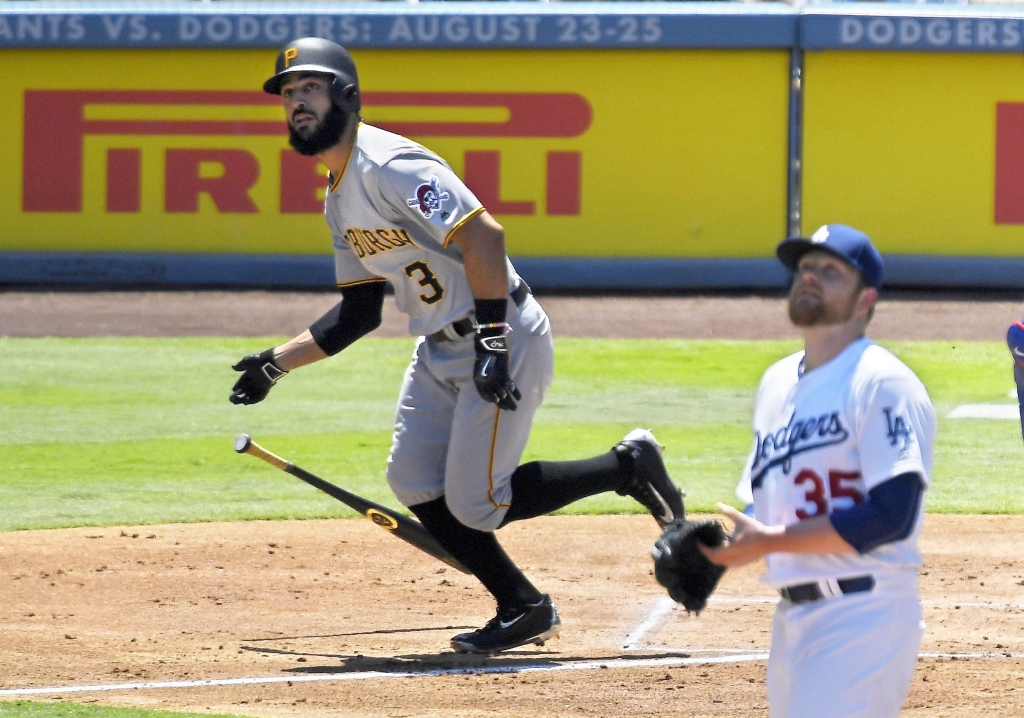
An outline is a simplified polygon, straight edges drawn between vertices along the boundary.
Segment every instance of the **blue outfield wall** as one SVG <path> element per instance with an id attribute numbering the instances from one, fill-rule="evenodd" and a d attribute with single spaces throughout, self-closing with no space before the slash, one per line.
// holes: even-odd
<path id="1" fill-rule="evenodd" d="M 805 8 L 799 16 L 800 35 L 799 46 L 805 50 L 821 50 L 836 49 L 941 52 L 990 52 L 1003 53 L 1024 51 L 1024 7 L 934 6 L 909 5 L 889 6 L 838 3 L 830 6 Z"/>
<path id="2" fill-rule="evenodd" d="M 252 255 L 157 253 L 10 252 L 0 254 L 0 284 L 72 284 L 120 287 L 137 286 L 259 286 L 281 288 L 328 288 L 335 285 L 333 257 L 327 256 L 262 254 Z M 513 257 L 512 261 L 520 274 L 533 288 L 562 290 L 713 289 L 739 286 L 766 289 L 782 288 L 788 284 L 788 274 L 781 264 L 771 259 L 608 259 L 569 257 Z"/>
<path id="3" fill-rule="evenodd" d="M 0 286 L 51 285 L 123 287 L 208 287 L 221 286 L 314 289 L 328 289 L 335 285 L 333 260 L 330 256 L 156 253 L 0 252 Z M 788 287 L 789 272 L 775 259 L 608 259 L 569 257 L 515 257 L 511 258 L 519 274 L 536 290 L 616 291 L 654 290 L 659 291 L 737 289 L 773 290 Z M 1024 288 L 1024 258 L 944 257 L 889 255 L 885 257 L 886 286 L 906 288 L 949 288 L 968 287 L 984 289 Z"/>
<path id="4" fill-rule="evenodd" d="M 803 50 L 850 50 L 981 53 L 1024 53 L 1024 8 L 972 7 L 839 3 L 796 10 L 782 3 L 492 3 L 425 3 L 421 4 L 288 2 L 144 3 L 14 2 L 0 3 L 0 48 L 276 48 L 297 36 L 320 35 L 354 48 L 640 48 L 791 49 L 798 64 Z M 0 252 L 0 285 L 61 284 L 116 286 L 228 286 L 331 287 L 334 283 L 330 256 L 63 252 Z M 594 290 L 609 289 L 654 289 L 777 288 L 785 286 L 789 276 L 773 259 L 718 259 L 523 257 L 513 259 L 524 278 L 538 288 Z M 888 286 L 1024 288 L 1024 257 L 958 257 L 887 255 Z M 799 116 L 791 118 L 791 130 L 800 133 Z"/>
<path id="5" fill-rule="evenodd" d="M 879 3 L 833 3 L 796 10 L 783 3 L 689 2 L 581 2 L 544 4 L 533 2 L 431 2 L 413 5 L 394 3 L 269 2 L 165 3 L 42 2 L 14 0 L 0 4 L 0 48 L 277 48 L 295 36 L 320 35 L 354 48 L 748 48 L 853 49 L 958 52 L 1024 52 L 1024 6 L 943 6 Z"/>
<path id="6" fill-rule="evenodd" d="M 278 47 L 296 37 L 318 35 L 353 48 L 454 48 L 707 47 L 720 48 L 793 47 L 797 41 L 797 14 L 785 4 L 770 4 L 753 10 L 740 3 L 672 3 L 648 2 L 545 4 L 533 2 L 442 2 L 411 5 L 392 3 L 217 2 L 211 5 L 192 3 L 54 3 L 13 1 L 0 6 L 0 47 L 108 47 L 131 48 L 225 47 Z"/>

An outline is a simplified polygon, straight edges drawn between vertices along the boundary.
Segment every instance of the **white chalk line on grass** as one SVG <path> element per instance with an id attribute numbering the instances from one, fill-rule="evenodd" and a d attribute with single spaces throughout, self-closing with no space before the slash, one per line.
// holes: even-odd
<path id="1" fill-rule="evenodd" d="M 489 666 L 458 668 L 443 668 L 418 671 L 372 671 L 291 676 L 277 676 L 177 681 L 149 682 L 7 689 L 0 689 L 0 697 L 11 696 L 46 695 L 109 691 L 179 689 L 212 687 L 341 681 L 469 675 L 521 673 L 548 671 L 577 671 L 607 669 L 627 669 L 653 667 L 667 667 L 698 664 L 734 663 L 766 660 L 766 652 L 753 652 L 749 654 L 701 657 L 668 656 L 656 658 L 621 658 L 565 663 L 548 663 L 520 664 L 513 666 Z"/>
<path id="2" fill-rule="evenodd" d="M 1002 420 L 1018 420 L 1020 416 L 1019 406 L 1014 404 L 964 404 L 956 407 L 946 415 L 948 419 L 979 419 Z"/>

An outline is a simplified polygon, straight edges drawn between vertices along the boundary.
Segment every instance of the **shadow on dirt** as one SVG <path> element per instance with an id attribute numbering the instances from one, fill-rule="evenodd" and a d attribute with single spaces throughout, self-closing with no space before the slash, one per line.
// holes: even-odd
<path id="1" fill-rule="evenodd" d="M 461 673 L 485 672 L 490 673 L 512 673 L 527 669 L 551 668 L 581 663 L 616 662 L 625 659 L 632 661 L 649 659 L 690 658 L 691 654 L 682 652 L 649 654 L 635 653 L 606 656 L 567 656 L 539 648 L 507 651 L 499 655 L 490 656 L 449 652 L 433 654 L 409 654 L 393 656 L 373 656 L 325 653 L 247 646 L 242 645 L 242 650 L 258 653 L 289 656 L 307 659 L 336 659 L 338 664 L 303 666 L 285 669 L 284 673 L 303 674 L 332 674 L 354 672 L 409 673 L 430 673 L 439 671 Z M 398 631 L 378 631 L 369 633 L 381 633 L 415 631 L 448 630 L 449 629 L 402 629 Z M 346 635 L 367 635 L 363 634 L 341 634 Z"/>
<path id="2" fill-rule="evenodd" d="M 248 643 L 256 643 L 276 641 L 310 639 L 320 639 L 346 637 L 380 635 L 425 632 L 460 630 L 473 630 L 475 626 L 449 626 L 394 629 L 384 629 L 368 631 L 328 634 L 323 634 L 292 636 L 278 636 L 262 638 L 241 639 Z"/>

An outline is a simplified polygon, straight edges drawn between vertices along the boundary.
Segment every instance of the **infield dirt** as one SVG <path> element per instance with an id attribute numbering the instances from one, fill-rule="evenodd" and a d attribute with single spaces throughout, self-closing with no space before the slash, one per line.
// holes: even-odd
<path id="1" fill-rule="evenodd" d="M 295 677 L 294 683 L 45 695 L 44 699 L 245 715 L 436 716 L 766 716 L 765 663 L 757 654 L 768 647 L 773 594 L 756 580 L 756 566 L 725 574 L 715 601 L 697 618 L 675 608 L 626 651 L 623 644 L 662 601 L 647 552 L 658 530 L 647 516 L 545 517 L 501 529 L 507 548 L 539 586 L 553 596 L 564 620 L 562 638 L 488 659 L 452 654 L 446 644 L 451 635 L 489 620 L 494 606 L 475 581 L 392 539 L 366 520 L 255 522 L 0 533 L 0 673 L 3 689 L 250 677 Z M 928 516 L 923 547 L 927 562 L 921 579 L 927 629 L 923 652 L 986 655 L 980 659 L 924 658 L 919 662 L 905 716 L 1024 715 L 1024 563 L 1018 558 L 1024 518 Z M 367 672 L 425 672 L 452 668 L 505 669 L 568 667 L 590 661 L 605 662 L 603 669 L 358 678 Z M 723 659 L 728 663 L 616 668 L 622 660 L 665 657 Z M 353 679 L 300 683 L 302 677 L 348 672 Z"/>
<path id="2" fill-rule="evenodd" d="M 751 566 L 725 575 L 715 600 L 699 618 L 677 610 L 639 630 L 663 603 L 647 554 L 658 528 L 648 516 L 546 517 L 502 528 L 502 541 L 540 588 L 551 594 L 565 621 L 561 639 L 489 659 L 454 655 L 446 645 L 451 634 L 481 625 L 493 615 L 493 605 L 475 581 L 386 536 L 369 522 L 354 520 L 177 525 L 0 533 L 0 689 L 230 678 L 286 678 L 286 683 L 46 694 L 38 699 L 257 716 L 766 716 L 765 661 L 773 597 Z M 921 658 L 904 716 L 1024 715 L 1024 568 L 1019 545 L 1024 516 L 927 516 L 923 546 L 926 564 L 920 579 L 928 628 Z M 0 293 L 0 336 L 183 335 L 187 334 L 258 335 L 297 333 L 336 300 L 335 295 L 263 293 L 7 293 Z M 544 298 L 557 336 L 791 337 L 781 299 L 768 297 L 596 298 Z M 910 295 L 881 306 L 872 334 L 880 339 L 998 339 L 1024 306 L 1013 297 L 940 299 Z M 402 335 L 401 319 L 389 311 L 379 335 Z M 708 662 L 640 666 L 624 663 L 643 658 Z M 301 681 L 330 674 L 348 674 L 350 680 Z"/>

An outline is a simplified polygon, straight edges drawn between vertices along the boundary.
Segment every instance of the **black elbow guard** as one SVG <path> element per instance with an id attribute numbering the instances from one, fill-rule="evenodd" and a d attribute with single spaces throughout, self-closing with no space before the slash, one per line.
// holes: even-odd
<path id="1" fill-rule="evenodd" d="M 348 287 L 341 290 L 343 299 L 309 327 L 310 332 L 319 347 L 330 356 L 337 354 L 361 337 L 377 328 L 381 324 L 385 284 L 381 281 Z"/>

